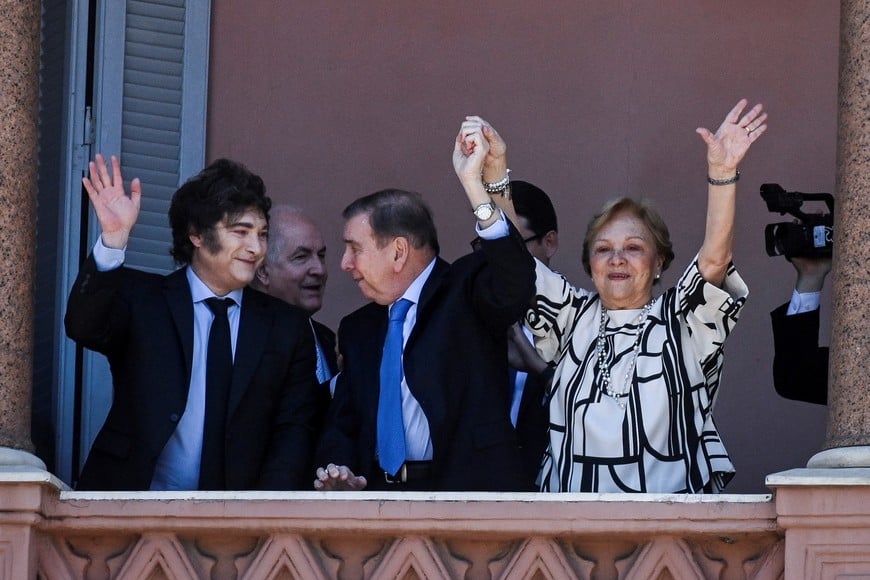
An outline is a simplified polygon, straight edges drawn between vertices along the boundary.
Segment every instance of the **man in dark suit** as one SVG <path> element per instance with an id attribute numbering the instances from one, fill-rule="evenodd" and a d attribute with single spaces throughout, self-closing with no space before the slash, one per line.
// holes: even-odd
<path id="1" fill-rule="evenodd" d="M 509 388 L 512 396 L 511 411 L 511 420 L 517 432 L 528 489 L 536 489 L 535 484 L 546 446 L 549 423 L 549 401 L 548 394 L 554 369 L 539 357 L 534 348 L 531 333 L 520 323 L 516 323 L 509 332 L 508 355 L 511 368 Z M 552 257 L 556 254 L 559 245 L 557 216 L 550 198 L 543 190 L 531 183 L 517 180 L 510 183 L 510 193 L 516 217 L 515 224 L 530 254 L 549 267 Z"/>
<path id="2" fill-rule="evenodd" d="M 141 187 L 137 178 L 132 181 L 129 196 L 124 190 L 119 161 L 113 157 L 110 169 L 98 154 L 84 183 L 102 229 L 94 250 L 81 269 L 70 295 L 65 322 L 68 335 L 80 345 L 107 355 L 113 375 L 113 401 L 109 414 L 93 445 L 77 485 L 78 489 L 132 490 L 251 489 L 293 489 L 310 486 L 310 466 L 314 435 L 312 423 L 315 410 L 314 347 L 306 313 L 248 287 L 266 252 L 269 202 L 261 179 L 236 162 L 218 160 L 177 189 L 169 210 L 175 261 L 186 266 L 165 277 L 123 267 L 124 250 L 139 213 Z"/>
<path id="3" fill-rule="evenodd" d="M 534 265 L 519 236 L 493 204 L 481 180 L 481 169 L 488 147 L 479 125 L 464 124 L 455 144 L 454 164 L 477 220 L 483 248 L 450 264 L 439 258 L 439 246 L 431 213 L 418 194 L 389 189 L 360 198 L 345 209 L 345 250 L 341 267 L 352 275 L 364 296 L 374 301 L 343 319 L 339 328 L 339 343 L 344 365 L 317 455 L 319 459 L 315 489 L 436 490 L 521 490 L 523 486 L 515 433 L 509 421 L 509 398 L 504 379 L 508 375 L 506 330 L 523 314 L 534 292 Z M 389 362 L 394 328 L 398 330 L 399 375 L 396 379 L 395 414 L 388 413 Z M 385 433 L 398 421 L 400 457 Z M 393 318 L 401 304 L 408 306 L 406 314 Z"/>
<path id="4" fill-rule="evenodd" d="M 270 212 L 268 249 L 265 260 L 258 270 L 256 276 L 251 285 L 255 288 L 302 309 L 312 316 L 321 309 L 328 275 L 326 264 L 326 247 L 320 230 L 315 223 L 300 210 L 286 205 L 273 206 Z M 335 334 L 326 326 L 310 318 L 316 348 L 317 360 L 316 377 L 321 387 L 318 392 L 320 418 L 324 416 L 330 402 L 334 383 L 332 379 L 339 371 L 336 354 Z"/>
<path id="5" fill-rule="evenodd" d="M 826 276 L 831 270 L 832 262 L 831 258 L 812 258 L 794 257 L 790 260 L 797 272 L 797 278 L 791 301 L 771 312 L 774 341 L 774 355 L 773 374 L 775 390 L 784 398 L 819 404 L 827 404 L 827 389 L 829 349 L 818 345 L 819 329 L 819 310 L 821 293 Z"/>

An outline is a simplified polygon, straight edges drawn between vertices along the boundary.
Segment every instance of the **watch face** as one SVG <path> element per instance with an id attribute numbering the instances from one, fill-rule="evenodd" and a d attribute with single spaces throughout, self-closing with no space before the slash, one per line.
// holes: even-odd
<path id="1" fill-rule="evenodd" d="M 491 201 L 490 203 L 479 205 L 473 212 L 477 219 L 481 221 L 485 221 L 493 215 L 494 211 Z"/>

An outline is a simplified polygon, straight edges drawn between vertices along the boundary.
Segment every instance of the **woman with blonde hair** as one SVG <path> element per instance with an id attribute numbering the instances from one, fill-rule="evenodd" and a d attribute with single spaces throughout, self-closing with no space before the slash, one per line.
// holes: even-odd
<path id="1" fill-rule="evenodd" d="M 698 493 L 720 491 L 735 472 L 712 418 L 724 359 L 723 348 L 749 292 L 731 262 L 738 166 L 752 144 L 766 131 L 766 114 L 760 104 L 746 111 L 746 99 L 735 105 L 715 133 L 703 128 L 696 129 L 707 147 L 707 208 L 705 237 L 701 247 L 675 285 L 656 296 L 652 290 L 674 257 L 666 225 L 649 203 L 622 197 L 608 202 L 591 221 L 584 240 L 582 260 L 595 290 L 575 288 L 563 277 L 537 261 L 537 296 L 524 321 L 534 336 L 537 353 L 556 368 L 551 387 L 549 441 L 538 478 L 543 491 Z M 506 167 L 504 142 L 484 120 L 473 116 L 466 124 L 481 123 L 492 146 L 483 181 L 498 179 L 496 167 Z"/>

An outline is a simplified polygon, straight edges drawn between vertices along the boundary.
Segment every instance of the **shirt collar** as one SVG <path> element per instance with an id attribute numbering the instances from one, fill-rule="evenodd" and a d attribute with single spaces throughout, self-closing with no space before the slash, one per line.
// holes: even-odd
<path id="1" fill-rule="evenodd" d="M 201 302 L 208 298 L 217 296 L 212 290 L 208 288 L 204 282 L 199 278 L 191 267 L 187 267 L 186 274 L 191 291 L 193 303 Z M 241 306 L 243 293 L 243 289 L 236 289 L 223 296 L 218 296 L 221 298 L 232 298 L 237 306 Z"/>
<path id="2" fill-rule="evenodd" d="M 411 301 L 415 304 L 419 303 L 421 293 L 426 282 L 433 271 L 437 258 L 436 256 L 427 266 L 414 280 L 401 297 Z"/>

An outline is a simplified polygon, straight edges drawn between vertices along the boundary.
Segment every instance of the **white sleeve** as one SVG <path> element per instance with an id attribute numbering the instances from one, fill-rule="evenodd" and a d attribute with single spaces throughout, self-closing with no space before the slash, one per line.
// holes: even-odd
<path id="1" fill-rule="evenodd" d="M 99 236 L 93 250 L 93 255 L 98 271 L 104 272 L 118 268 L 124 263 L 126 247 L 122 249 L 115 249 L 106 247 L 103 243 L 101 236 Z"/>
<path id="2" fill-rule="evenodd" d="M 480 238 L 488 240 L 492 240 L 505 237 L 509 234 L 509 228 L 503 210 L 499 209 L 500 218 L 485 228 L 481 228 L 479 222 L 476 225 L 476 231 Z"/>
<path id="3" fill-rule="evenodd" d="M 552 270 L 535 257 L 536 273 L 536 294 L 532 306 L 526 313 L 525 326 L 535 337 L 535 346 L 540 356 L 548 363 L 553 361 L 557 358 L 564 346 L 563 341 L 568 342 L 571 338 L 570 333 L 579 309 L 586 307 L 593 293 L 572 286 L 564 276 Z"/>
<path id="4" fill-rule="evenodd" d="M 815 292 L 809 292 L 803 293 L 793 290 L 792 296 L 786 314 L 788 316 L 813 311 L 819 309 L 821 297 L 821 291 Z"/>
<path id="5" fill-rule="evenodd" d="M 697 255 L 679 280 L 677 286 L 678 306 L 688 328 L 692 340 L 695 344 L 700 362 L 719 352 L 738 319 L 749 292 L 745 283 L 739 275 L 733 265 L 729 266 L 721 288 L 708 282 L 701 276 L 698 266 L 698 259 Z"/>

